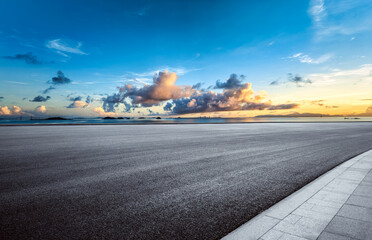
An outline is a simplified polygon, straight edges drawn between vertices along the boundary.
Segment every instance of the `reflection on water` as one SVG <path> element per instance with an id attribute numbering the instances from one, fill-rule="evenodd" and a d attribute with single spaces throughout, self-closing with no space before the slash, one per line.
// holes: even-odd
<path id="1" fill-rule="evenodd" d="M 0 119 L 0 125 L 9 124 L 13 125 L 20 124 L 88 124 L 147 124 L 170 123 L 237 123 L 260 122 L 349 122 L 372 121 L 372 117 L 349 118 L 339 117 L 290 117 L 286 118 L 282 117 L 271 117 L 269 118 L 169 118 L 157 119 L 153 118 L 143 119 L 100 119 L 102 118 L 86 119 L 80 118 L 65 120 L 34 120 Z"/>

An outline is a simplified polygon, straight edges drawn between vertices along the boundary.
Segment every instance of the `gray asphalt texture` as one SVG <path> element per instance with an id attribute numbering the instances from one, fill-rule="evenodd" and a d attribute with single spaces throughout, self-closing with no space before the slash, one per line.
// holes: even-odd
<path id="1" fill-rule="evenodd" d="M 58 126 L 28 126 L 0 127 L 0 199 L 1 233 L 2 239 L 199 239 L 219 239 L 261 212 L 332 168 L 352 157 L 372 148 L 372 123 L 260 123 L 256 124 L 158 125 L 144 125 Z"/>

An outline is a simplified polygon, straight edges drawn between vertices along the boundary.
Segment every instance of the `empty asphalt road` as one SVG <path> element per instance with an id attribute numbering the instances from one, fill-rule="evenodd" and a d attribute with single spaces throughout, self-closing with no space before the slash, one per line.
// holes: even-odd
<path id="1" fill-rule="evenodd" d="M 352 157 L 372 148 L 372 123 L 260 123 L 254 124 L 166 125 L 113 125 L 79 126 L 26 126 L 0 127 L 0 221 L 2 239 L 211 239 L 217 239 L 227 234 L 259 213 L 335 166 Z"/>

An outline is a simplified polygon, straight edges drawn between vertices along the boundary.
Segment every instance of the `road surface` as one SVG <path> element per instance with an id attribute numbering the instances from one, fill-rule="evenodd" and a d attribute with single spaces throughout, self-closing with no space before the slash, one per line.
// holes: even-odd
<path id="1" fill-rule="evenodd" d="M 107 125 L 85 126 L 26 126 L 0 127 L 0 197 L 1 235 L 8 239 L 93 239 L 219 239 L 259 213 L 345 160 L 372 148 L 372 123 L 258 123 L 254 124 L 158 125 Z"/>

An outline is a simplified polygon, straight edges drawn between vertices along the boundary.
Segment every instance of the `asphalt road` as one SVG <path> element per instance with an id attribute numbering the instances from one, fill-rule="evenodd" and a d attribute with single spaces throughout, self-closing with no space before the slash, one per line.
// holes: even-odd
<path id="1" fill-rule="evenodd" d="M 164 239 L 217 239 L 227 234 L 259 213 L 290 194 L 323 173 L 350 158 L 372 148 L 372 123 L 261 123 L 253 124 L 170 125 L 52 126 L 28 126 L 0 127 L 0 222 L 2 239 Z"/>

